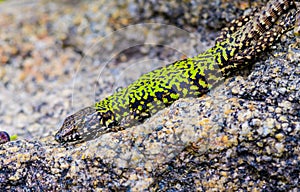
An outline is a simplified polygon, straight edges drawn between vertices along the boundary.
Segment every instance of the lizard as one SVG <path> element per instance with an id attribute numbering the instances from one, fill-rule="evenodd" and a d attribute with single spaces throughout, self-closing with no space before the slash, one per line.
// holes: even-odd
<path id="1" fill-rule="evenodd" d="M 256 59 L 279 39 L 281 35 L 293 28 L 298 12 L 295 2 L 290 0 L 271 0 L 264 6 L 256 11 L 242 17 L 231 22 L 228 27 L 224 28 L 216 39 L 213 47 L 193 57 L 176 61 L 164 67 L 159 68 L 143 75 L 137 80 L 128 86 L 90 106 L 80 110 L 66 118 L 55 136 L 56 141 L 63 143 L 76 143 L 94 139 L 106 133 L 120 131 L 126 128 L 142 123 L 146 119 L 150 117 L 158 111 L 170 105 L 179 98 L 194 97 L 198 97 L 208 92 L 227 78 L 235 71 L 247 66 Z"/>

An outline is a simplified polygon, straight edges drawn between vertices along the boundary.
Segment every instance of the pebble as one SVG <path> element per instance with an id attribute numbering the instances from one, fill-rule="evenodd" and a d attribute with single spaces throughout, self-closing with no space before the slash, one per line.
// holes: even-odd
<path id="1" fill-rule="evenodd" d="M 281 143 L 276 143 L 275 146 L 276 149 L 279 154 L 282 154 L 283 153 L 285 149 L 283 144 Z"/>
<path id="2" fill-rule="evenodd" d="M 10 141 L 10 137 L 8 133 L 4 131 L 0 131 L 0 145 Z"/>
<path id="3" fill-rule="evenodd" d="M 252 119 L 252 125 L 256 127 L 260 127 L 262 123 L 260 119 Z"/>
<path id="4" fill-rule="evenodd" d="M 279 133 L 275 135 L 275 139 L 276 138 L 280 141 L 284 139 L 284 135 L 281 133 Z"/>

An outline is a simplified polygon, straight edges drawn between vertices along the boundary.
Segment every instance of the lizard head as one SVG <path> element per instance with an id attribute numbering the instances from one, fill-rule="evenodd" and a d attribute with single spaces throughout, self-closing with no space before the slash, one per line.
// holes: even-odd
<path id="1" fill-rule="evenodd" d="M 67 117 L 64 121 L 61 127 L 58 131 L 55 136 L 55 140 L 61 143 L 72 142 L 81 142 L 87 140 L 89 140 L 95 138 L 97 130 L 101 129 L 100 128 L 99 117 L 97 110 L 92 107 L 87 107 Z"/>

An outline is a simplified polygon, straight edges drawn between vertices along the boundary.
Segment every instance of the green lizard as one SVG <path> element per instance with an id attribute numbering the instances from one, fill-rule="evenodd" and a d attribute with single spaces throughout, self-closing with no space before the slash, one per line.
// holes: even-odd
<path id="1" fill-rule="evenodd" d="M 255 59 L 259 53 L 263 52 L 269 47 L 284 33 L 292 28 L 295 22 L 295 18 L 297 13 L 294 1 L 288 0 L 272 0 L 264 7 L 250 14 L 232 22 L 229 27 L 225 28 L 217 39 L 214 46 L 206 51 L 194 57 L 178 61 L 150 72 L 141 76 L 138 80 L 110 96 L 98 102 L 93 106 L 87 107 L 66 118 L 60 130 L 56 133 L 55 138 L 58 142 L 78 142 L 93 139 L 103 134 L 114 131 L 119 131 L 125 128 L 141 123 L 147 118 L 169 105 L 180 98 L 189 97 L 198 97 L 206 93 L 229 76 L 232 71 L 239 69 Z"/>

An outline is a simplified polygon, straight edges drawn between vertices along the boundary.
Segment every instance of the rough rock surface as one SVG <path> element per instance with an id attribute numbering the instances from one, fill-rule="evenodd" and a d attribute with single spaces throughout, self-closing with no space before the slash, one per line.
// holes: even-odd
<path id="1" fill-rule="evenodd" d="M 231 191 L 235 190 L 258 191 L 298 191 L 300 187 L 300 93 L 300 40 L 292 31 L 283 37 L 272 54 L 267 54 L 264 60 L 254 63 L 248 75 L 232 77 L 214 90 L 200 98 L 191 98 L 179 100 L 169 107 L 159 112 L 141 125 L 129 128 L 123 131 L 104 135 L 98 139 L 75 145 L 63 146 L 54 141 L 53 135 L 57 129 L 59 123 L 73 110 L 77 110 L 94 102 L 96 96 L 102 98 L 114 91 L 118 86 L 125 86 L 146 71 L 181 57 L 192 56 L 212 45 L 216 32 L 210 28 L 219 29 L 225 22 L 242 13 L 247 7 L 247 1 L 174 1 L 165 4 L 154 1 L 129 1 L 53 1 L 22 1 L 22 3 L 6 2 L 0 4 L 0 80 L 0 111 L 1 115 L 0 128 L 12 134 L 18 134 L 19 140 L 0 145 L 0 188 L 9 191 L 33 190 L 38 191 L 56 191 L 61 190 L 84 191 L 93 189 L 106 191 L 113 190 L 138 191 L 142 190 L 175 191 Z M 141 22 L 156 22 L 155 25 L 136 25 L 131 28 L 122 27 Z M 176 25 L 190 31 L 179 30 L 159 23 Z"/>

